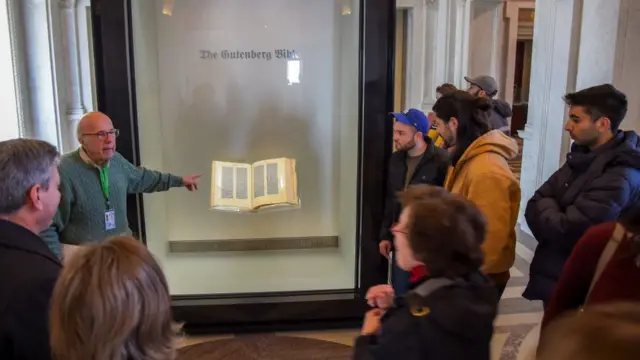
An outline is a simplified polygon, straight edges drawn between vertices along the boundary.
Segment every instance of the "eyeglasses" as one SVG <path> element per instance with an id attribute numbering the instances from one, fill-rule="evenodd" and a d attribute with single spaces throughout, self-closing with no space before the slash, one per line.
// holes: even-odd
<path id="1" fill-rule="evenodd" d="M 115 137 L 118 137 L 120 133 L 121 132 L 117 129 L 112 129 L 108 131 L 101 131 L 94 133 L 84 133 L 83 136 L 94 136 L 102 140 L 106 138 L 107 136 L 112 135 Z"/>

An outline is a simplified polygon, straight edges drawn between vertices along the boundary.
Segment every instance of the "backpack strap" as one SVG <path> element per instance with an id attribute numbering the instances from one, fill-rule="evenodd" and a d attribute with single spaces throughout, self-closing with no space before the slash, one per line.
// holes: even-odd
<path id="1" fill-rule="evenodd" d="M 589 298 L 594 287 L 607 265 L 610 261 L 616 251 L 618 246 L 625 237 L 627 233 L 626 229 L 619 223 L 617 222 L 611 237 L 608 242 L 598 261 L 595 272 L 590 285 L 587 295 L 586 294 L 584 305 L 588 302 Z"/>
<path id="2" fill-rule="evenodd" d="M 425 297 L 439 289 L 445 287 L 452 285 L 458 282 L 458 279 L 440 278 L 434 278 L 426 281 L 421 284 L 411 291 L 411 292 L 420 296 L 424 298 Z"/>

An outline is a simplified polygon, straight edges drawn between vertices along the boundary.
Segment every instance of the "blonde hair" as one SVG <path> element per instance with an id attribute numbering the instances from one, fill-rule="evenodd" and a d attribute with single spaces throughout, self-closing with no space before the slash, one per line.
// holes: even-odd
<path id="1" fill-rule="evenodd" d="M 542 335 L 537 354 L 537 360 L 560 360 L 569 359 L 592 360 L 625 360 L 640 359 L 640 305 L 636 303 L 613 303 L 604 305 L 598 305 L 586 308 L 584 312 L 570 313 L 553 322 L 547 327 Z"/>
<path id="2" fill-rule="evenodd" d="M 98 244 L 85 246 L 72 256 L 66 264 L 55 287 L 51 303 L 50 322 L 51 345 L 54 358 L 62 360 L 170 360 L 175 358 L 175 334 L 171 313 L 171 301 L 166 280 L 161 269 L 146 247 L 131 237 L 120 236 Z"/>

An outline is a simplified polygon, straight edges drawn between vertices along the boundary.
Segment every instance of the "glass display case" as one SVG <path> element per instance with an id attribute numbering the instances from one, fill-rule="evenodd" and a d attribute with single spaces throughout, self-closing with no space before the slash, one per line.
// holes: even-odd
<path id="1" fill-rule="evenodd" d="M 394 2 L 384 0 L 152 0 L 142 1 L 92 1 L 99 109 L 109 115 L 121 132 L 117 148 L 130 161 L 149 168 L 180 175 L 203 174 L 198 192 L 181 189 L 129 198 L 128 216 L 133 230 L 159 261 L 167 278 L 174 303 L 174 316 L 191 328 L 206 327 L 228 332 L 233 327 L 319 323 L 360 320 L 365 308 L 364 294 L 369 286 L 385 281 L 385 262 L 376 251 L 384 197 L 384 168 L 391 140 L 392 78 Z M 273 211 L 216 211 L 224 207 L 277 206 Z"/>

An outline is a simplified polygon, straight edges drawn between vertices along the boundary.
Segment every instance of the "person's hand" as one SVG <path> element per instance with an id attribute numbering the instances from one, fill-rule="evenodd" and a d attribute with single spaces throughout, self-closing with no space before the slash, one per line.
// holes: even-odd
<path id="1" fill-rule="evenodd" d="M 373 309 L 366 313 L 361 331 L 361 335 L 374 335 L 378 334 L 381 328 L 381 318 L 384 313 L 384 311 L 380 309 Z"/>
<path id="2" fill-rule="evenodd" d="M 190 191 L 196 191 L 198 187 L 199 179 L 201 176 L 201 174 L 196 174 L 198 175 L 193 175 L 185 176 L 182 178 L 182 182 L 185 187 Z"/>
<path id="3" fill-rule="evenodd" d="M 385 310 L 391 308 L 394 304 L 394 291 L 391 285 L 382 284 L 384 285 L 377 285 L 370 288 L 367 292 L 366 297 L 368 305 L 372 307 L 381 309 Z"/>
<path id="4" fill-rule="evenodd" d="M 380 254 L 381 254 L 387 258 L 389 258 L 392 247 L 392 245 L 391 241 L 387 240 L 382 240 L 379 244 L 379 248 Z"/>

